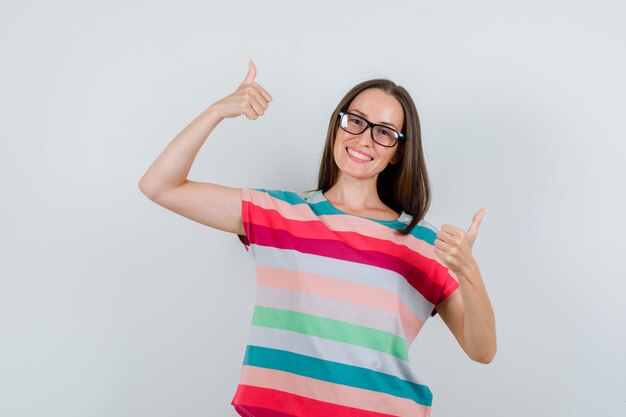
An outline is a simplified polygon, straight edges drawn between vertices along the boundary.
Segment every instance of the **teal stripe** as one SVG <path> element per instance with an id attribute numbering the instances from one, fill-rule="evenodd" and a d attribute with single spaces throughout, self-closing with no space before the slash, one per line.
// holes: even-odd
<path id="1" fill-rule="evenodd" d="M 315 203 L 310 203 L 305 200 L 295 192 L 276 190 L 270 190 L 259 188 L 254 188 L 254 190 L 267 193 L 272 197 L 288 203 L 292 205 L 303 204 L 307 204 L 316 216 L 327 215 L 344 215 L 345 213 L 340 212 L 326 201 L 322 201 Z M 404 228 L 406 225 L 396 220 L 392 220 L 388 221 L 384 220 L 370 219 L 371 220 L 389 227 L 393 229 Z"/>
<path id="2" fill-rule="evenodd" d="M 254 190 L 261 192 L 267 193 L 272 197 L 288 203 L 293 205 L 302 204 L 307 204 L 317 216 L 322 215 L 327 215 L 338 214 L 337 211 L 332 209 L 328 204 L 324 204 L 324 202 L 314 203 L 309 203 L 294 192 L 283 191 L 277 190 L 270 190 L 259 188 L 255 188 Z"/>
<path id="3" fill-rule="evenodd" d="M 282 329 L 342 342 L 360 346 L 380 351 L 408 361 L 408 351 L 404 339 L 391 333 L 338 320 L 282 309 L 259 306 L 255 306 L 252 322 L 253 325 Z"/>
<path id="4" fill-rule="evenodd" d="M 424 406 L 432 406 L 432 394 L 429 388 L 425 385 L 413 383 L 391 375 L 378 372 L 368 369 L 325 360 L 281 350 L 247 345 L 243 364 L 282 371 L 333 383 L 370 390 L 412 400 Z"/>
<path id="5" fill-rule="evenodd" d="M 428 243 L 433 246 L 437 235 L 434 231 L 429 228 L 420 225 L 416 225 L 409 234 Z"/>
<path id="6" fill-rule="evenodd" d="M 340 213 L 324 200 L 316 203 L 309 203 L 296 193 L 291 191 L 271 190 L 260 188 L 252 188 L 254 190 L 267 193 L 272 197 L 293 205 L 302 204 L 308 204 L 311 209 L 317 216 L 324 215 L 336 215 Z M 432 245 L 434 245 L 437 233 L 428 227 L 417 225 L 411 230 L 410 234 L 417 238 L 425 241 Z M 370 219 L 393 228 L 405 228 L 404 224 L 395 220 L 391 221 L 387 221 L 372 219 Z"/>
<path id="7" fill-rule="evenodd" d="M 268 194 L 272 197 L 286 202 L 293 205 L 302 204 L 306 204 L 306 201 L 300 197 L 297 193 L 289 191 L 273 190 L 268 190 L 260 188 L 255 188 L 253 189 L 260 192 L 264 192 Z"/>
<path id="8" fill-rule="evenodd" d="M 406 226 L 406 225 L 396 219 L 394 220 L 382 220 L 369 218 L 361 216 L 351 215 L 347 213 L 341 211 L 336 208 L 330 204 L 327 200 L 324 200 L 319 202 L 313 203 L 309 203 L 309 206 L 314 213 L 318 216 L 325 215 L 345 215 L 350 216 L 359 217 L 370 220 L 393 229 L 402 228 Z"/>
<path id="9" fill-rule="evenodd" d="M 296 193 L 290 191 L 272 190 L 268 190 L 261 188 L 253 188 L 253 190 L 267 193 L 272 197 L 288 203 L 292 205 L 304 204 L 308 204 L 309 208 L 318 216 L 325 215 L 335 215 L 342 214 L 325 200 L 315 203 L 309 203 Z M 410 234 L 416 238 L 424 241 L 433 246 L 437 236 L 437 232 L 429 227 L 423 226 L 418 224 L 411 230 Z M 387 221 L 373 219 L 372 220 L 389 227 L 393 229 L 401 229 L 405 227 L 405 224 L 397 220 Z"/>

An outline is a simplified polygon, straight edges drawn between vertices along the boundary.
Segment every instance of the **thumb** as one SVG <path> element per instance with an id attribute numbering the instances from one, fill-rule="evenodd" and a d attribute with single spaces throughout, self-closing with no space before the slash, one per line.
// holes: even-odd
<path id="1" fill-rule="evenodd" d="M 477 235 L 479 227 L 485 214 L 488 208 L 484 207 L 483 206 L 474 216 L 471 225 L 468 231 L 475 236 Z"/>
<path id="2" fill-rule="evenodd" d="M 257 72 L 256 67 L 252 60 L 250 58 L 249 63 L 249 69 L 247 74 L 242 84 L 252 83 L 253 82 Z"/>

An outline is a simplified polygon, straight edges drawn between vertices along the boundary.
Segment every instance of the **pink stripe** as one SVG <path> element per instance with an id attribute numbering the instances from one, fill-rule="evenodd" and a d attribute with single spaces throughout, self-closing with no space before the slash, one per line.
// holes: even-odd
<path id="1" fill-rule="evenodd" d="M 259 207 L 270 210 L 278 210 L 284 217 L 295 220 L 317 220 L 317 215 L 310 209 L 306 203 L 298 204 L 295 205 L 271 196 L 271 195 L 255 190 L 248 189 L 248 195 L 243 195 L 243 199 Z"/>
<path id="2" fill-rule="evenodd" d="M 242 370 L 240 383 L 255 386 L 274 389 L 329 403 L 371 411 L 409 417 L 423 417 L 429 415 L 430 407 L 424 406 L 409 399 L 398 397 L 388 394 L 329 382 L 272 369 L 244 365 Z"/>
<path id="3" fill-rule="evenodd" d="M 291 291 L 280 288 L 261 287 L 257 287 L 259 298 L 256 303 L 261 306 L 294 311 L 312 315 L 334 319 L 391 333 L 400 337 L 404 337 L 405 333 L 400 319 L 395 313 L 353 304 L 348 309 L 345 302 L 327 297 L 320 297 L 300 291 Z M 408 346 L 412 341 L 406 340 Z"/>
<path id="4" fill-rule="evenodd" d="M 376 250 L 360 250 L 356 249 L 346 242 L 339 240 L 331 240 L 300 238 L 292 235 L 278 226 L 271 228 L 254 224 L 248 225 L 250 232 L 249 237 L 250 243 L 283 249 L 291 249 L 306 253 L 379 267 L 398 273 L 425 298 L 431 303 L 436 305 L 440 299 L 444 285 L 452 278 L 439 264 L 424 259 L 417 265 L 410 262 L 412 257 L 415 263 L 420 255 L 413 253 L 406 253 L 407 259 L 402 258 L 382 253 Z M 380 240 L 381 246 L 385 242 Z M 403 256 L 400 252 L 397 256 Z"/>
<path id="5" fill-rule="evenodd" d="M 369 237 L 381 236 L 382 231 L 389 228 L 378 223 L 358 218 L 358 224 L 354 228 L 347 220 L 353 216 L 337 214 L 339 215 L 325 215 L 319 216 L 319 219 L 331 229 L 337 232 L 347 232 L 357 230 L 359 233 Z M 396 244 L 404 246 L 418 253 L 428 259 L 438 259 L 434 251 L 434 246 L 423 240 L 417 238 L 411 235 L 401 235 L 394 233 L 388 233 L 386 239 Z"/>
<path id="6" fill-rule="evenodd" d="M 352 230 L 342 232 L 331 230 L 321 222 L 316 220 L 304 221 L 286 219 L 281 213 L 271 210 L 255 208 L 254 215 L 254 225 L 264 227 L 272 230 L 277 229 L 285 231 L 291 236 L 296 237 L 303 241 L 311 239 L 346 243 L 353 248 L 362 251 L 372 251 L 409 261 L 416 267 L 433 262 L 410 250 L 407 246 L 395 243 L 385 238 L 393 231 L 387 230 L 385 234 L 375 237 L 370 237 L 358 231 Z"/>
<path id="7" fill-rule="evenodd" d="M 264 266 L 257 266 L 257 284 L 261 286 L 291 290 L 334 299 L 365 306 L 378 310 L 384 310 L 399 314 L 406 340 L 412 341 L 421 329 L 423 321 L 413 314 L 393 292 L 381 289 L 315 274 L 308 273 L 301 271 L 295 271 Z"/>
<path id="8" fill-rule="evenodd" d="M 293 205 L 262 192 L 243 188 L 243 220 L 250 243 L 257 243 L 287 249 L 297 249 L 292 245 L 297 241 L 299 248 L 314 253 L 350 261 L 370 264 L 396 271 L 405 277 L 410 284 L 430 302 L 435 305 L 444 299 L 443 288 L 449 286 L 452 279 L 447 267 L 434 254 L 434 247 L 423 241 L 412 236 L 399 236 L 390 229 L 385 230 L 388 239 L 370 237 L 361 232 L 329 230 L 329 225 L 323 224 L 306 203 Z M 323 216 L 325 221 L 336 224 L 338 220 L 331 220 L 343 218 L 348 224 L 352 224 L 357 220 L 363 221 L 362 229 L 376 232 L 378 226 L 386 227 L 375 222 L 348 215 Z M 325 253 L 315 252 L 316 248 L 321 251 L 320 240 L 327 244 L 330 250 Z M 251 212 L 254 224 L 251 224 Z"/>
<path id="9" fill-rule="evenodd" d="M 251 406 L 264 408 L 270 410 L 276 410 L 282 413 L 288 413 L 300 417 L 399 417 L 384 413 L 379 413 L 352 407 L 347 407 L 317 400 L 273 389 L 252 386 L 243 384 L 239 384 L 234 398 L 232 402 L 234 406 L 239 408 Z"/>
<path id="10" fill-rule="evenodd" d="M 297 204 L 295 205 L 273 197 L 265 193 L 253 190 L 250 190 L 250 194 L 245 199 L 252 204 L 258 207 L 268 210 L 276 210 L 286 219 L 301 221 L 320 221 L 333 231 L 338 232 L 352 232 L 356 230 L 364 236 L 378 238 L 383 235 L 387 235 L 386 239 L 391 241 L 399 245 L 405 246 L 429 259 L 438 259 L 434 252 L 434 247 L 427 242 L 410 235 L 402 236 L 391 231 L 389 227 L 373 221 L 356 216 L 339 214 L 325 215 L 317 216 L 307 204 Z M 310 237 L 305 233 L 298 235 L 299 237 Z"/>

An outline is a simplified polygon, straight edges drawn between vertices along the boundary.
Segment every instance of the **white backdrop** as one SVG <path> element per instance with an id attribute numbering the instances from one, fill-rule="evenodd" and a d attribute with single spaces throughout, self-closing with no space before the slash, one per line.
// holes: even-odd
<path id="1" fill-rule="evenodd" d="M 619 1 L 373 1 L 263 2 L 159 1 L 1 1 L 0 6 L 0 177 L 2 193 L 0 285 L 0 415 L 8 417 L 235 416 L 230 401 L 237 385 L 254 301 L 253 263 L 235 236 L 209 228 L 165 210 L 145 197 L 136 184 L 147 168 L 177 133 L 213 102 L 234 90 L 245 76 L 249 57 L 258 65 L 257 81 L 275 97 L 267 113 L 256 121 L 230 118 L 217 127 L 199 154 L 188 178 L 233 186 L 296 189 L 313 188 L 328 120 L 336 103 L 351 86 L 368 78 L 387 77 L 406 87 L 417 103 L 434 197 L 427 219 L 439 228 L 444 222 L 467 228 L 479 207 L 487 206 L 474 251 L 495 309 L 499 350 L 492 364 L 482 365 L 467 358 L 439 317 L 430 320 L 410 350 L 413 365 L 434 394 L 433 416 L 626 416 L 625 222 L 626 82 L 624 3 Z"/>

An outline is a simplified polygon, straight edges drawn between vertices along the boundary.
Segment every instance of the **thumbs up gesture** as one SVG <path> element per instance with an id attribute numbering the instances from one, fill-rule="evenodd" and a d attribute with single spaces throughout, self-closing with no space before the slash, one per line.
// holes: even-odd
<path id="1" fill-rule="evenodd" d="M 453 272 L 458 273 L 471 266 L 475 261 L 471 253 L 474 242 L 477 236 L 478 230 L 483 217 L 487 208 L 481 208 L 474 216 L 470 228 L 466 231 L 451 225 L 446 224 L 442 225 L 441 230 L 437 233 L 437 237 L 434 244 L 436 256 Z"/>
<path id="2" fill-rule="evenodd" d="M 251 120 L 255 120 L 264 113 L 272 99 L 271 95 L 262 87 L 254 81 L 257 71 L 255 64 L 250 59 L 248 73 L 243 81 L 233 93 L 225 97 L 213 104 L 213 107 L 218 110 L 221 116 L 225 118 L 232 118 L 244 115 Z"/>

